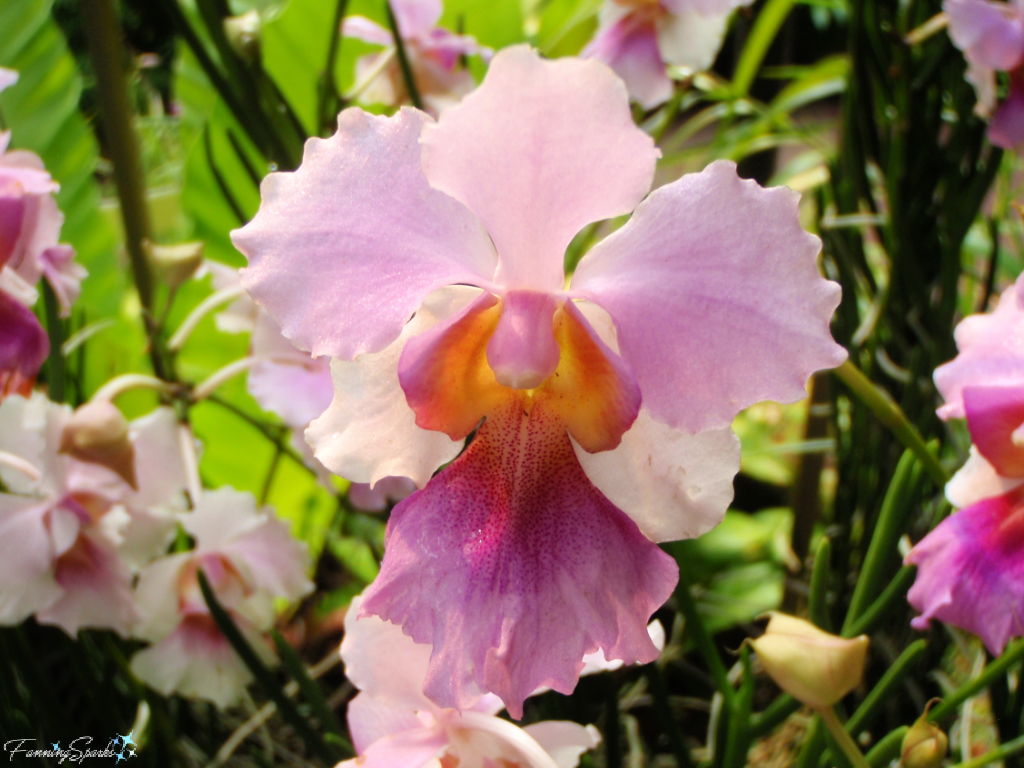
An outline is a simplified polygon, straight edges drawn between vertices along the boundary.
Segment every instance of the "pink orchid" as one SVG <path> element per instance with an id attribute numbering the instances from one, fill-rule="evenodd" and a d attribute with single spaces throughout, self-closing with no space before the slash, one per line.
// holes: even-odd
<path id="1" fill-rule="evenodd" d="M 483 697 L 469 710 L 439 709 L 420 691 L 430 663 L 430 646 L 417 644 L 394 625 L 372 616 L 358 619 L 361 598 L 354 599 L 346 616 L 341 653 L 347 676 L 361 692 L 348 705 L 348 725 L 358 757 L 340 764 L 345 768 L 426 768 L 439 765 L 514 765 L 523 768 L 574 768 L 582 753 L 598 745 L 601 737 L 595 728 L 562 721 L 546 721 L 521 728 L 496 716 L 505 706 L 494 694 Z"/>
<path id="2" fill-rule="evenodd" d="M 374 485 L 367 483 L 353 483 L 349 489 L 348 494 L 349 500 L 354 507 L 363 511 L 374 512 L 384 511 L 390 505 L 403 500 L 416 490 L 416 485 L 410 478 L 390 476 L 381 479 Z"/>
<path id="3" fill-rule="evenodd" d="M 59 452 L 71 408 L 53 403 L 37 392 L 29 400 L 15 395 L 0 403 L 0 477 L 5 489 L 0 498 L 0 624 L 17 624 L 33 613 L 40 623 L 58 625 L 73 636 L 82 627 L 109 628 L 127 636 L 138 617 L 131 584 L 138 567 L 164 550 L 174 527 L 173 511 L 183 506 L 184 475 L 177 442 L 177 422 L 171 409 L 160 409 L 130 425 L 139 489 L 132 489 L 120 476 L 105 467 L 74 459 Z"/>
<path id="4" fill-rule="evenodd" d="M 462 57 L 476 55 L 489 59 L 491 50 L 478 45 L 472 37 L 454 34 L 436 25 L 442 14 L 442 0 L 392 0 L 391 5 L 415 82 L 427 111 L 435 115 L 473 90 L 476 84 L 472 74 L 458 66 Z M 392 50 L 362 57 L 357 64 L 356 81 L 367 85 L 360 91 L 363 103 L 396 106 L 409 101 L 402 73 Z M 371 20 L 353 15 L 344 21 L 341 34 L 376 45 L 392 47 L 394 43 L 391 32 Z"/>
<path id="5" fill-rule="evenodd" d="M 654 542 L 698 535 L 719 523 L 731 498 L 740 448 L 728 425 L 739 410 L 760 399 L 802 399 L 810 372 L 840 363 L 846 356 L 827 331 L 840 289 L 820 276 L 814 263 L 820 241 L 799 228 L 796 193 L 740 180 L 731 163 L 720 162 L 648 194 L 658 153 L 650 139 L 632 123 L 625 87 L 604 65 L 574 58 L 546 62 L 523 45 L 497 54 L 482 86 L 436 122 L 409 108 L 390 118 L 345 110 L 333 139 L 309 141 L 300 170 L 268 176 L 258 216 L 232 237 L 250 262 L 242 281 L 293 342 L 332 360 L 336 399 L 305 433 L 325 466 L 356 481 L 374 482 L 391 474 L 412 478 L 422 488 L 393 509 L 381 573 L 366 595 L 360 611 L 400 624 L 415 641 L 433 646 L 425 694 L 441 707 L 468 708 L 484 691 L 496 692 L 518 717 L 525 697 L 542 684 L 566 693 L 575 687 L 584 655 L 602 648 L 607 658 L 646 663 L 658 654 L 645 629 L 649 616 L 672 594 L 678 567 Z M 587 253 L 567 289 L 562 254 L 582 226 L 634 210 L 631 221 Z"/>
<path id="6" fill-rule="evenodd" d="M 673 83 L 665 69 L 671 65 L 702 72 L 714 63 L 733 10 L 750 4 L 751 0 L 605 0 L 597 33 L 581 55 L 605 62 L 624 80 L 631 97 L 647 110 L 666 102 L 673 94 Z"/>
<path id="7" fill-rule="evenodd" d="M 202 569 L 219 599 L 255 649 L 271 659 L 272 655 L 259 634 L 272 626 L 275 617 L 274 598 L 298 599 L 314 589 L 306 574 L 309 564 L 305 547 L 291 537 L 285 524 L 266 508 L 259 510 L 252 495 L 225 488 L 205 492 L 194 511 L 180 516 L 182 526 L 195 540 L 195 549 L 159 558 L 142 571 L 135 590 L 142 618 L 133 635 L 154 644 L 132 656 L 131 669 L 138 678 L 166 696 L 172 693 L 208 700 L 223 708 L 237 702 L 252 675 L 217 628 L 199 589 L 198 572 Z"/>
<path id="8" fill-rule="evenodd" d="M 946 487 L 946 496 L 960 510 L 942 522 L 909 552 L 904 562 L 920 567 L 907 599 L 921 614 L 911 625 L 924 630 L 933 617 L 978 634 L 994 654 L 1001 653 L 1010 637 L 1024 635 L 1024 618 L 1005 606 L 1017 604 L 1024 587 L 1024 561 L 1020 546 L 1024 538 L 1024 339 L 1024 277 L 1002 294 L 994 312 L 967 317 L 956 327 L 955 336 L 959 351 L 957 358 L 935 370 L 935 383 L 947 402 L 937 411 L 942 418 L 966 418 L 973 442 L 969 459 Z"/>
<path id="9" fill-rule="evenodd" d="M 1010 150 L 1024 141 L 1024 2 L 1017 0 L 1006 2 L 999 0 L 944 0 L 943 8 L 949 20 L 949 33 L 955 45 L 963 51 L 968 64 L 966 78 L 974 87 L 977 94 L 975 113 L 990 120 L 988 135 L 993 144 Z M 1005 101 L 997 106 L 996 71 L 1008 72 L 1010 76 L 1010 92 Z"/>

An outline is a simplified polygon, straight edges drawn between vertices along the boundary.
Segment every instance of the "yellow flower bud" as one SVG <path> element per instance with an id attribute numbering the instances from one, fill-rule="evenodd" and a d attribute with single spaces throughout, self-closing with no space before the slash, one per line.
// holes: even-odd
<path id="1" fill-rule="evenodd" d="M 203 263 L 203 252 L 204 244 L 198 241 L 169 246 L 156 245 L 146 241 L 144 245 L 151 264 L 160 279 L 171 287 L 176 288 L 191 278 Z"/>
<path id="2" fill-rule="evenodd" d="M 928 709 L 911 727 L 903 739 L 901 749 L 901 762 L 904 768 L 938 768 L 942 763 L 946 755 L 948 746 L 948 737 L 941 729 L 926 720 Z"/>
<path id="3" fill-rule="evenodd" d="M 759 638 L 747 641 L 757 654 L 763 668 L 781 688 L 802 702 L 816 709 L 831 707 L 860 683 L 864 673 L 869 639 L 865 634 L 848 640 L 826 632 L 807 621 L 779 613 L 770 613 L 771 618 L 764 634 Z"/>
<path id="4" fill-rule="evenodd" d="M 60 452 L 82 461 L 102 465 L 117 473 L 133 488 L 137 489 L 134 447 L 130 439 L 128 422 L 117 407 L 107 401 L 100 400 L 88 403 L 77 409 L 65 427 L 62 436 Z"/>

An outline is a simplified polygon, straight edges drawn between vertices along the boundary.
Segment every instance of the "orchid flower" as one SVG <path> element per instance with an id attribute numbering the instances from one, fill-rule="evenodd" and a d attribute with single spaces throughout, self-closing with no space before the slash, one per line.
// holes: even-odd
<path id="1" fill-rule="evenodd" d="M 358 757 L 340 764 L 339 768 L 435 768 L 439 765 L 519 766 L 523 768 L 574 768 L 582 753 L 598 745 L 600 736 L 596 728 L 563 721 L 541 722 L 522 728 L 496 716 L 505 706 L 494 694 L 482 697 L 470 710 L 439 709 L 420 691 L 430 663 L 430 646 L 416 644 L 396 626 L 371 616 L 357 620 L 361 598 L 354 599 L 345 617 L 345 635 L 340 649 L 347 676 L 361 692 L 348 704 L 348 725 Z"/>
<path id="2" fill-rule="evenodd" d="M 307 577 L 308 557 L 304 547 L 290 536 L 286 526 L 268 509 L 258 510 L 253 496 L 227 488 L 205 492 L 194 511 L 180 516 L 182 526 L 195 540 L 194 550 L 172 554 L 152 562 L 140 575 L 136 590 L 141 619 L 134 635 L 154 644 L 132 656 L 131 669 L 138 678 L 166 696 L 172 693 L 208 700 L 223 708 L 236 702 L 253 677 L 216 626 L 199 589 L 198 572 L 203 570 L 212 589 L 255 649 L 269 658 L 271 653 L 259 635 L 274 623 L 274 598 L 298 599 L 314 589 Z"/>
<path id="3" fill-rule="evenodd" d="M 575 687 L 583 655 L 602 649 L 607 658 L 646 663 L 658 654 L 645 629 L 649 617 L 673 592 L 678 566 L 653 542 L 696 536 L 720 522 L 731 499 L 740 448 L 728 425 L 739 410 L 760 399 L 802 399 L 810 372 L 840 363 L 846 356 L 827 331 L 840 289 L 820 276 L 815 263 L 820 242 L 799 227 L 796 193 L 739 179 L 732 163 L 720 162 L 648 194 L 659 151 L 632 121 L 625 86 L 603 64 L 577 59 L 545 61 L 523 45 L 497 53 L 482 86 L 435 121 L 408 107 L 389 119 L 346 109 L 334 138 L 308 141 L 300 170 L 268 176 L 257 217 L 232 237 L 249 262 L 242 281 L 294 343 L 332 360 L 335 394 L 331 407 L 305 431 L 321 462 L 358 483 L 405 475 L 422 488 L 393 509 L 381 573 L 367 592 L 360 612 L 395 622 L 417 642 L 433 646 L 425 694 L 441 707 L 466 709 L 485 692 L 497 693 L 518 718 L 525 697 L 542 684 L 566 693 Z M 635 209 L 630 221 L 586 254 L 567 288 L 562 257 L 570 241 L 585 225 Z"/>
<path id="4" fill-rule="evenodd" d="M 24 151 L 7 151 L 11 132 L 0 132 L 0 399 L 11 393 L 29 394 L 38 372 L 49 352 L 49 340 L 34 314 L 28 309 L 37 299 L 35 285 L 42 275 L 52 284 L 60 305 L 62 316 L 66 316 L 79 292 L 79 286 L 86 273 L 83 267 L 73 261 L 74 250 L 57 243 L 63 218 L 53 197 L 59 187 L 45 170 L 36 154 Z M 0 68 L 0 91 L 17 82 L 17 72 Z"/>
<path id="5" fill-rule="evenodd" d="M 1024 2 L 1017 0 L 1006 2 L 999 0 L 944 0 L 943 9 L 949 21 L 949 32 L 954 44 L 963 51 L 968 65 L 966 78 L 974 86 L 977 96 L 975 114 L 990 120 L 988 135 L 993 144 L 1010 150 L 1024 141 Z M 1005 101 L 997 106 L 996 71 L 1008 72 L 1010 77 L 1010 91 Z"/>
<path id="6" fill-rule="evenodd" d="M 471 73 L 458 67 L 461 57 L 476 55 L 490 58 L 491 50 L 478 45 L 474 38 L 455 34 L 437 25 L 442 13 L 442 0 L 391 0 L 391 6 L 415 82 L 426 110 L 435 116 L 444 108 L 456 103 L 477 85 Z M 396 106 L 410 101 L 398 61 L 393 56 L 394 41 L 391 31 L 362 16 L 351 16 L 344 21 L 341 34 L 376 45 L 387 46 L 387 51 L 362 57 L 357 62 L 356 82 L 366 84 L 359 95 L 363 103 Z"/>
<path id="7" fill-rule="evenodd" d="M 581 54 L 607 63 L 624 81 L 631 97 L 645 109 L 651 109 L 667 101 L 673 94 L 673 83 L 665 69 L 671 65 L 697 71 L 708 69 L 714 62 L 726 31 L 729 19 L 734 9 L 751 4 L 752 0 L 605 0 L 597 33 Z"/>
<path id="8" fill-rule="evenodd" d="M 1024 361 L 1024 279 L 1019 278 L 1016 284 L 1004 291 L 994 312 L 967 317 L 954 331 L 959 351 L 957 358 L 935 370 L 935 382 L 946 403 L 937 411 L 942 418 L 966 418 L 973 443 L 969 460 L 947 485 L 946 496 L 960 510 L 943 521 L 911 550 L 904 562 L 919 566 L 916 580 L 907 599 L 921 614 L 911 625 L 925 630 L 933 617 L 978 634 L 993 653 L 999 655 L 1010 638 L 1024 635 L 1024 616 L 1006 607 L 1017 605 L 1024 590 L 1024 557 L 1019 546 L 1024 537 Z"/>
<path id="9" fill-rule="evenodd" d="M 164 550 L 173 531 L 175 511 L 184 507 L 184 470 L 181 465 L 177 439 L 177 421 L 171 409 L 161 408 L 131 425 L 138 490 L 108 468 L 74 459 L 60 452 L 63 433 L 72 413 L 69 407 L 50 402 L 40 392 L 27 399 L 14 395 L 0 404 L 0 477 L 5 491 L 0 494 L 0 624 L 17 624 L 33 613 L 40 623 L 57 625 L 73 636 L 83 627 L 109 628 L 127 636 L 138 617 L 131 581 L 140 566 Z"/>

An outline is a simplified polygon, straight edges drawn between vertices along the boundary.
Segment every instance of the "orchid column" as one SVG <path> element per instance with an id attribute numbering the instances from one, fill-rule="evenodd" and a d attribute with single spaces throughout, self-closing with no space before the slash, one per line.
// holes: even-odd
<path id="1" fill-rule="evenodd" d="M 571 59 L 545 62 L 524 46 L 499 52 L 480 88 L 435 121 L 408 108 L 388 119 L 353 109 L 342 113 L 333 139 L 309 141 L 299 171 L 267 177 L 259 215 L 233 238 L 250 262 L 242 281 L 292 341 L 314 354 L 334 357 L 335 402 L 305 433 L 325 466 L 355 481 L 374 482 L 388 475 L 406 475 L 423 487 L 393 510 L 381 574 L 365 595 L 361 611 L 399 624 L 417 642 L 433 645 L 424 693 L 441 707 L 469 707 L 485 692 L 497 693 L 518 718 L 525 698 L 542 684 L 567 693 L 575 687 L 585 654 L 601 649 L 607 658 L 646 662 L 658 655 L 645 630 L 648 618 L 670 595 L 677 579 L 676 565 L 653 542 L 696 536 L 717 524 L 729 503 L 740 449 L 728 426 L 739 410 L 760 399 L 799 400 L 810 373 L 845 359 L 827 330 L 840 291 L 817 273 L 818 240 L 799 228 L 795 193 L 740 180 L 730 163 L 718 163 L 649 194 L 658 151 L 632 121 L 625 86 L 602 63 Z M 565 248 L 582 226 L 633 211 L 632 220 L 586 255 L 567 289 L 562 265 Z"/>

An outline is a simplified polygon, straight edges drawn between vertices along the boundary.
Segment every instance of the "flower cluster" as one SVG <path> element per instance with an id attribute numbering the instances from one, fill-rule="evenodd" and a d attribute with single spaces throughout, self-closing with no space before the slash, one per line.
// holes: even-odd
<path id="1" fill-rule="evenodd" d="M 391 513 L 381 574 L 365 594 L 359 613 L 397 623 L 416 642 L 432 646 L 423 692 L 439 707 L 467 709 L 492 692 L 519 718 L 523 700 L 541 685 L 570 693 L 588 654 L 600 650 L 610 659 L 647 663 L 658 654 L 644 625 L 675 588 L 677 566 L 654 542 L 698 535 L 722 519 L 740 454 L 728 424 L 739 410 L 760 399 L 799 400 L 811 372 L 840 363 L 846 356 L 827 331 L 840 291 L 815 268 L 819 242 L 799 226 L 795 194 L 738 179 L 733 165 L 722 162 L 649 193 L 658 151 L 632 120 L 624 84 L 598 62 L 575 59 L 545 61 L 523 46 L 497 53 L 481 86 L 436 121 L 410 108 L 386 119 L 354 109 L 342 113 L 333 139 L 308 141 L 302 167 L 264 180 L 260 213 L 233 238 L 249 261 L 242 283 L 279 324 L 285 337 L 315 356 L 330 355 L 335 394 L 331 405 L 305 432 L 320 462 L 345 478 L 372 483 L 388 476 L 410 477 L 420 488 Z M 562 254 L 581 227 L 635 210 L 629 222 L 587 253 L 567 288 Z"/>
<path id="2" fill-rule="evenodd" d="M 49 339 L 30 307 L 39 299 L 35 285 L 45 276 L 59 303 L 61 315 L 67 316 L 80 291 L 80 284 L 86 273 L 83 267 L 75 262 L 73 248 L 58 243 L 63 219 L 53 195 L 59 188 L 36 155 L 30 152 L 7 149 L 12 135 L 8 132 L 0 132 L 0 399 L 13 392 L 29 395 L 37 374 L 49 352 Z M 0 91 L 17 83 L 17 73 L 0 68 Z"/>
<path id="3" fill-rule="evenodd" d="M 968 461 L 945 488 L 948 500 L 961 510 L 943 521 L 911 550 L 905 561 L 918 566 L 917 578 L 907 597 L 921 614 L 912 624 L 922 630 L 935 618 L 978 634 L 992 653 L 1000 654 L 1010 638 L 1024 635 L 1024 619 L 1015 608 L 1024 589 L 1024 558 L 1020 547 L 1024 537 L 1024 396 L 1024 279 L 1020 279 L 1003 293 L 994 312 L 968 317 L 958 325 L 955 334 L 959 352 L 957 358 L 935 370 L 935 382 L 946 403 L 937 411 L 942 418 L 965 418 L 973 443 Z"/>

